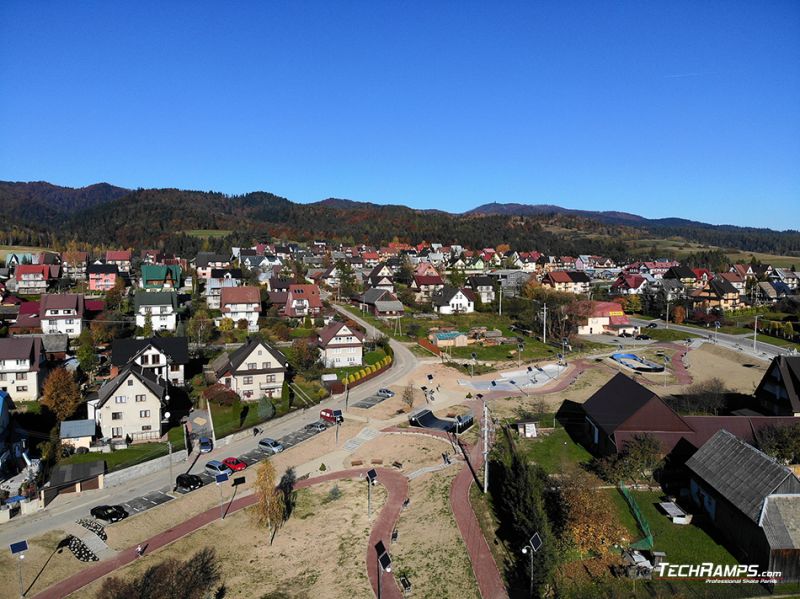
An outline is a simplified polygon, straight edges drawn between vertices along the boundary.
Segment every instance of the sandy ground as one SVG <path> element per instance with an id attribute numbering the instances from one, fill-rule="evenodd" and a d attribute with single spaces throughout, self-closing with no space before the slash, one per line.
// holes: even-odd
<path id="1" fill-rule="evenodd" d="M 437 598 L 467 599 L 480 597 L 467 552 L 459 532 L 449 504 L 449 491 L 453 479 L 458 471 L 455 467 L 443 471 L 426 475 L 411 481 L 409 491 L 411 503 L 408 509 L 402 512 L 397 525 L 399 536 L 389 549 L 398 575 L 407 575 L 412 583 L 414 596 Z"/>
<path id="2" fill-rule="evenodd" d="M 376 439 L 368 442 L 357 449 L 345 465 L 350 468 L 350 460 L 362 460 L 366 466 L 371 464 L 373 459 L 382 459 L 385 466 L 389 466 L 396 461 L 403 464 L 402 472 L 409 473 L 423 467 L 435 465 L 442 462 L 441 455 L 443 451 L 452 451 L 451 445 L 446 441 L 423 435 L 397 434 L 384 434 Z"/>
<path id="3" fill-rule="evenodd" d="M 716 377 L 722 379 L 728 387 L 735 391 L 752 395 L 766 370 L 768 363 L 751 358 L 736 351 L 706 343 L 699 349 L 690 351 L 686 358 L 689 373 L 695 381 L 702 381 Z"/>
<path id="4" fill-rule="evenodd" d="M 357 481 L 327 482 L 298 492 L 296 508 L 292 516 L 276 534 L 273 545 L 269 545 L 267 532 L 253 526 L 249 509 L 230 515 L 222 524 L 218 521 L 122 569 L 117 575 L 125 577 L 141 574 L 148 566 L 168 556 L 189 557 L 201 547 L 210 546 L 215 548 L 220 561 L 227 598 L 254 598 L 280 591 L 293 599 L 307 599 L 321 597 L 333 599 L 348 599 L 372 596 L 367 577 L 365 559 L 367 543 L 371 526 L 367 518 L 367 495 Z M 379 510 L 386 498 L 385 490 L 378 485 L 372 493 L 373 510 Z M 103 583 L 99 581 L 76 593 L 72 597 L 92 597 Z M 337 485 L 342 497 L 329 501 L 329 491 Z"/>
<path id="5" fill-rule="evenodd" d="M 29 548 L 22 563 L 23 586 L 29 596 L 44 590 L 49 586 L 97 562 L 81 562 L 66 548 L 56 551 L 59 542 L 67 537 L 67 533 L 57 530 L 28 541 Z M 16 598 L 20 596 L 17 570 L 18 562 L 17 558 L 12 557 L 7 547 L 0 554 L 0 572 L 2 576 L 3 583 L 0 587 L 0 598 Z"/>

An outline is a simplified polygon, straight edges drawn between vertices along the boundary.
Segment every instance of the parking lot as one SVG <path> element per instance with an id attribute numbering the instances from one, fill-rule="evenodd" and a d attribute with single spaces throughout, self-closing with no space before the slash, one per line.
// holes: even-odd
<path id="1" fill-rule="evenodd" d="M 368 409 L 373 407 L 378 404 L 384 401 L 389 398 L 382 396 L 374 395 L 361 400 L 353 405 L 353 407 Z"/>
<path id="2" fill-rule="evenodd" d="M 167 489 L 151 492 L 143 496 L 134 498 L 126 502 L 121 504 L 126 511 L 131 515 L 136 514 L 165 503 L 174 499 L 174 497 L 167 494 Z"/>

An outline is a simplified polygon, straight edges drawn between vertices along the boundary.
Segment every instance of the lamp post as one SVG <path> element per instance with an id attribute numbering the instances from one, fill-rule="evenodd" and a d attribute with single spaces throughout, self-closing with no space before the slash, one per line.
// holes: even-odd
<path id="1" fill-rule="evenodd" d="M 667 383 L 667 373 L 668 373 L 667 369 L 667 365 L 670 361 L 670 358 L 664 354 L 663 358 L 664 366 L 664 386 L 666 389 Z"/>
<path id="2" fill-rule="evenodd" d="M 542 547 L 542 541 L 538 532 L 536 532 L 529 540 L 528 544 L 522 548 L 522 553 L 530 555 L 530 564 L 529 568 L 530 578 L 530 584 L 529 589 L 530 597 L 533 598 L 534 594 L 534 584 L 533 571 L 534 554 Z"/>
<path id="3" fill-rule="evenodd" d="M 471 375 L 471 378 L 474 377 L 474 367 L 476 362 L 477 356 L 476 352 L 472 352 L 471 355 L 472 359 L 470 375 Z"/>
<path id="4" fill-rule="evenodd" d="M 377 578 L 377 598 L 381 599 L 382 585 L 382 574 L 384 571 L 391 574 L 392 568 L 392 561 L 382 541 L 378 541 L 375 546 L 376 554 Z"/>
<path id="5" fill-rule="evenodd" d="M 754 323 L 753 344 L 753 352 L 757 352 L 757 341 L 758 321 L 759 315 L 757 314 L 756 313 Z"/>
<path id="6" fill-rule="evenodd" d="M 368 485 L 368 519 L 371 519 L 371 489 L 373 485 L 377 484 L 377 471 L 374 469 L 370 469 L 366 474 Z"/>
<path id="7" fill-rule="evenodd" d="M 24 552 L 28 550 L 28 545 L 27 540 L 21 541 L 9 544 L 12 556 L 18 556 L 17 564 L 18 570 L 19 587 L 20 599 L 24 598 L 24 592 L 22 573 L 22 562 L 26 553 Z"/>
<path id="8" fill-rule="evenodd" d="M 714 321 L 715 332 L 715 336 L 714 343 L 718 345 L 718 332 L 721 325 L 722 324 L 718 321 Z"/>
<path id="9" fill-rule="evenodd" d="M 224 518 L 224 503 L 221 484 L 225 482 L 230 479 L 227 473 L 221 473 L 216 475 L 215 476 L 215 481 L 220 493 L 220 512 L 221 520 L 225 519 Z"/>
<path id="10" fill-rule="evenodd" d="M 528 396 L 528 395 L 523 388 L 519 385 L 518 385 L 516 381 L 512 379 L 513 380 L 509 380 L 509 383 L 513 385 L 523 393 L 523 395 Z"/>

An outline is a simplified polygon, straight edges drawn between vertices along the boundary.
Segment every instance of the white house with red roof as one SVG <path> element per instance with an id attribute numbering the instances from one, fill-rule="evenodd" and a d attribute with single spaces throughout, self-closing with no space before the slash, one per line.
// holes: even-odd
<path id="1" fill-rule="evenodd" d="M 46 264 L 19 264 L 15 269 L 16 292 L 25 295 L 39 295 L 45 293 L 51 280 L 51 266 Z"/>
<path id="2" fill-rule="evenodd" d="M 589 277 L 585 272 L 581 271 L 554 270 L 545 274 L 542 280 L 542 285 L 550 287 L 554 290 L 576 294 L 588 294 L 591 289 L 591 281 Z"/>
<path id="3" fill-rule="evenodd" d="M 594 335 L 607 333 L 618 335 L 623 332 L 634 334 L 638 333 L 639 327 L 633 325 L 618 303 L 612 302 L 593 302 L 581 302 L 576 312 L 585 313 L 586 324 L 579 324 L 577 329 L 578 335 Z"/>
<path id="4" fill-rule="evenodd" d="M 117 266 L 120 272 L 130 272 L 131 268 L 131 264 L 132 254 L 131 250 L 108 250 L 105 255 L 105 264 L 112 264 Z"/>
<path id="5" fill-rule="evenodd" d="M 441 276 L 437 273 L 436 275 L 414 275 L 411 283 L 410 288 L 415 294 L 415 301 L 423 303 L 430 301 L 433 295 L 443 289 L 445 285 Z"/>
<path id="6" fill-rule="evenodd" d="M 71 338 L 77 338 L 82 330 L 85 308 L 84 296 L 76 294 L 46 294 L 41 297 L 39 310 L 42 333 L 47 334 L 65 334 Z"/>
<path id="7" fill-rule="evenodd" d="M 326 368 L 357 366 L 362 365 L 363 351 L 363 334 L 342 322 L 334 321 L 319 331 L 318 338 L 318 345 L 321 351 L 321 358 Z"/>
<path id="8" fill-rule="evenodd" d="M 647 279 L 641 275 L 635 274 L 621 274 L 613 284 L 610 289 L 612 294 L 623 295 L 643 294 L 647 285 Z"/>
<path id="9" fill-rule="evenodd" d="M 246 286 L 240 287 L 226 287 L 222 288 L 220 296 L 220 308 L 223 316 L 231 319 L 236 323 L 244 318 L 248 323 L 248 331 L 253 332 L 258 331 L 258 321 L 261 311 L 260 289 L 258 287 Z"/>

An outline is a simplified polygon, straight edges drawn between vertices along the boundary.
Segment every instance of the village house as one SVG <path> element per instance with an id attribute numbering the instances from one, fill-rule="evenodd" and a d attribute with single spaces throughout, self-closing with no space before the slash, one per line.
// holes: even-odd
<path id="1" fill-rule="evenodd" d="M 690 497 L 694 504 L 706 514 L 713 525 L 732 546 L 736 555 L 746 564 L 758 564 L 761 570 L 781 572 L 781 582 L 800 581 L 800 535 L 796 529 L 800 520 L 800 481 L 790 469 L 725 430 L 720 430 L 704 444 L 685 463 L 690 475 Z"/>
<path id="2" fill-rule="evenodd" d="M 368 289 L 363 294 L 353 297 L 352 304 L 359 307 L 363 310 L 367 310 L 375 316 L 383 318 L 399 318 L 403 316 L 404 312 L 404 306 L 393 294 L 383 289 Z"/>
<path id="3" fill-rule="evenodd" d="M 41 296 L 39 312 L 41 330 L 45 334 L 65 334 L 71 339 L 77 338 L 82 330 L 85 307 L 84 295 L 74 294 L 64 294 L 54 295 L 50 294 Z"/>
<path id="4" fill-rule="evenodd" d="M 670 268 L 676 267 L 681 265 L 676 261 L 646 261 L 644 262 L 635 262 L 625 267 L 624 270 L 626 274 L 632 274 L 649 275 L 657 280 L 662 278 Z"/>
<path id="5" fill-rule="evenodd" d="M 177 324 L 177 312 L 178 306 L 177 293 L 173 291 L 161 292 L 154 292 L 138 291 L 135 295 L 134 301 L 136 326 L 143 329 L 149 314 L 153 331 L 175 331 Z"/>
<path id="6" fill-rule="evenodd" d="M 282 311 L 284 316 L 291 318 L 304 318 L 308 316 L 314 317 L 320 314 L 322 310 L 322 302 L 318 286 L 312 285 L 291 284 L 286 295 L 285 303 Z"/>
<path id="7" fill-rule="evenodd" d="M 766 371 L 755 392 L 755 396 L 761 410 L 766 413 L 778 416 L 789 416 L 800 417 L 800 356 L 776 356 L 772 361 Z"/>
<path id="8" fill-rule="evenodd" d="M 222 289 L 228 287 L 239 287 L 242 283 L 242 273 L 241 269 L 212 269 L 210 276 L 206 281 L 203 296 L 205 297 L 208 308 L 214 310 L 220 309 L 220 300 Z"/>
<path id="9" fill-rule="evenodd" d="M 610 290 L 611 294 L 620 295 L 640 295 L 644 293 L 648 286 L 648 281 L 644 276 L 633 274 L 621 274 L 611 286 Z"/>
<path id="10" fill-rule="evenodd" d="M 87 267 L 88 287 L 90 291 L 106 292 L 114 288 L 119 274 L 118 266 L 114 264 L 92 264 Z"/>
<path id="11" fill-rule="evenodd" d="M 87 408 L 88 418 L 96 421 L 104 438 L 129 440 L 133 442 L 158 440 L 161 436 L 161 427 L 169 400 L 166 383 L 160 383 L 151 370 L 143 368 L 135 364 L 129 364 L 121 370 L 117 376 L 105 382 L 98 391 L 89 395 L 87 399 Z"/>
<path id="12" fill-rule="evenodd" d="M 34 401 L 39 399 L 45 376 L 45 354 L 43 350 L 41 338 L 36 337 L 12 337 L 0 339 L 0 390 L 9 393 L 13 400 L 20 401 Z"/>
<path id="13" fill-rule="evenodd" d="M 472 290 L 450 286 L 446 286 L 432 295 L 431 301 L 434 312 L 442 314 L 462 314 L 474 312 L 474 304 L 475 296 Z"/>
<path id="14" fill-rule="evenodd" d="M 427 303 L 431 301 L 432 296 L 443 289 L 445 285 L 441 276 L 437 273 L 436 275 L 414 275 L 411 283 L 410 288 L 415 294 L 415 301 L 418 303 Z"/>
<path id="15" fill-rule="evenodd" d="M 798 276 L 793 270 L 785 268 L 775 268 L 773 272 L 769 275 L 769 279 L 774 282 L 775 281 L 783 283 L 792 292 L 796 292 L 798 288 Z"/>
<path id="16" fill-rule="evenodd" d="M 575 312 L 586 314 L 577 326 L 577 335 L 595 335 L 607 333 L 615 335 L 622 333 L 637 334 L 640 328 L 633 325 L 618 303 L 612 302 L 581 302 Z"/>
<path id="17" fill-rule="evenodd" d="M 140 287 L 147 291 L 169 291 L 180 287 L 181 271 L 181 267 L 174 265 L 144 264 L 141 268 L 141 272 Z"/>
<path id="18" fill-rule="evenodd" d="M 210 252 L 199 252 L 194 261 L 195 268 L 199 279 L 206 279 L 210 278 L 212 269 L 231 268 L 231 261 L 229 257 L 225 255 L 217 254 Z"/>
<path id="19" fill-rule="evenodd" d="M 663 276 L 663 280 L 675 280 L 680 281 L 684 288 L 691 288 L 695 286 L 697 282 L 697 278 L 695 272 L 687 266 L 678 265 L 669 268 Z"/>
<path id="20" fill-rule="evenodd" d="M 364 335 L 360 331 L 353 329 L 341 321 L 334 321 L 319 331 L 317 340 L 321 353 L 321 359 L 326 368 L 332 368 L 356 366 L 362 365 Z"/>
<path id="21" fill-rule="evenodd" d="M 50 265 L 42 264 L 21 264 L 16 267 L 14 272 L 16 285 L 16 292 L 23 295 L 38 295 L 46 293 L 51 280 L 51 269 Z"/>
<path id="22" fill-rule="evenodd" d="M 472 290 L 476 296 L 480 297 L 482 304 L 491 304 L 495 298 L 494 282 L 492 278 L 487 276 L 478 276 L 474 275 L 467 278 L 466 287 Z"/>
<path id="23" fill-rule="evenodd" d="M 155 380 L 162 381 L 166 379 L 172 386 L 183 386 L 185 382 L 185 369 L 189 361 L 188 343 L 185 337 L 155 337 L 143 339 L 125 338 L 113 340 L 111 351 L 111 377 L 115 376 L 130 363 L 134 364 L 152 373 Z"/>
<path id="24" fill-rule="evenodd" d="M 271 398 L 281 397 L 286 370 L 288 366 L 288 362 L 283 354 L 262 340 L 249 339 L 245 344 L 229 354 L 225 352 L 211 362 L 211 366 L 218 381 L 236 393 L 244 400 L 257 400 L 264 396 Z"/>
<path id="25" fill-rule="evenodd" d="M 566 292 L 576 294 L 588 294 L 591 289 L 591 281 L 589 277 L 585 272 L 579 271 L 566 271 L 556 270 L 545 274 L 541 281 L 542 285 L 550 287 L 557 291 Z"/>
<path id="26" fill-rule="evenodd" d="M 82 448 L 89 449 L 96 438 L 96 432 L 97 424 L 95 420 L 91 419 L 81 419 L 79 420 L 64 421 L 60 423 L 59 432 L 59 437 L 62 444 L 71 446 L 75 450 Z"/>
<path id="27" fill-rule="evenodd" d="M 241 320 L 246 320 L 248 324 L 248 331 L 253 332 L 258 331 L 258 321 L 261 311 L 261 306 L 260 291 L 258 287 L 244 286 L 240 287 L 223 287 L 220 296 L 220 308 L 223 316 L 232 319 L 236 324 Z"/>
<path id="28" fill-rule="evenodd" d="M 62 270 L 62 276 L 77 281 L 81 281 L 86 279 L 88 262 L 88 253 L 80 251 L 65 251 L 62 255 L 62 260 L 61 264 Z"/>
<path id="29" fill-rule="evenodd" d="M 131 269 L 132 252 L 129 250 L 108 250 L 105 254 L 105 263 L 118 266 L 119 272 L 125 273 L 129 273 Z"/>
<path id="30" fill-rule="evenodd" d="M 721 279 L 729 283 L 738 291 L 740 295 L 744 295 L 746 291 L 745 280 L 739 273 L 735 272 L 724 272 L 717 274 L 717 278 Z"/>
<path id="31" fill-rule="evenodd" d="M 365 288 L 382 289 L 394 293 L 395 290 L 392 270 L 385 264 L 382 263 L 375 266 L 368 275 L 365 280 Z"/>
<path id="32" fill-rule="evenodd" d="M 724 279 L 716 278 L 709 281 L 689 294 L 695 308 L 700 308 L 708 312 L 715 309 L 724 311 L 731 310 L 735 310 L 742 307 L 741 297 L 739 291 Z"/>

